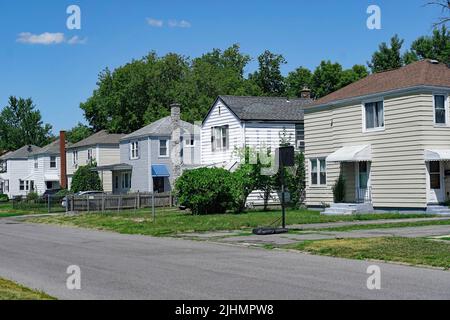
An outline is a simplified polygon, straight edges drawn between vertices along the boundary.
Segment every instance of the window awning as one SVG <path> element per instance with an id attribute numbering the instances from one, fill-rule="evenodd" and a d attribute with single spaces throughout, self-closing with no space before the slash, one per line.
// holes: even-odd
<path id="1" fill-rule="evenodd" d="M 358 145 L 356 146 L 348 146 L 342 147 L 328 156 L 326 159 L 327 162 L 351 162 L 370 161 L 372 160 L 371 149 L 371 145 Z"/>
<path id="2" fill-rule="evenodd" d="M 45 174 L 44 177 L 44 181 L 53 182 L 58 181 L 60 180 L 58 175 L 56 174 Z"/>
<path id="3" fill-rule="evenodd" d="M 170 177 L 169 171 L 166 165 L 152 165 L 151 168 L 153 177 Z"/>
<path id="4" fill-rule="evenodd" d="M 425 150 L 425 161 L 450 161 L 450 149 L 442 149 L 440 150 Z"/>

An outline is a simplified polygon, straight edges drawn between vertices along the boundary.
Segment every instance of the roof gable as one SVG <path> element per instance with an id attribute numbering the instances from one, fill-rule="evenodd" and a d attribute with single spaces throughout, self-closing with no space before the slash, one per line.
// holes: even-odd
<path id="1" fill-rule="evenodd" d="M 102 130 L 74 144 L 67 148 L 70 149 L 84 147 L 100 145 L 117 145 L 118 147 L 121 138 L 125 136 L 124 134 L 112 134 L 108 133 L 106 130 Z"/>
<path id="2" fill-rule="evenodd" d="M 378 73 L 372 74 L 360 80 L 319 99 L 310 105 L 315 106 L 323 105 L 349 99 L 368 96 L 396 90 L 425 86 L 438 87 L 446 87 L 450 89 L 450 68 L 445 64 L 430 60 L 423 60 L 408 65 L 401 68 Z"/>

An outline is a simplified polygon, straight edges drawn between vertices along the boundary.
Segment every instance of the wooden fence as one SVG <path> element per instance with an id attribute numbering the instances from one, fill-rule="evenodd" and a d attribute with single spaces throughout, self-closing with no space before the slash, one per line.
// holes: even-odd
<path id="1" fill-rule="evenodd" d="M 91 212 L 100 211 L 104 212 L 109 211 L 117 211 L 128 210 L 152 207 L 153 202 L 155 207 L 170 207 L 174 205 L 174 199 L 171 192 L 167 193 L 138 193 L 118 195 L 101 194 L 97 195 L 68 196 L 67 199 L 66 210 L 74 212 Z"/>

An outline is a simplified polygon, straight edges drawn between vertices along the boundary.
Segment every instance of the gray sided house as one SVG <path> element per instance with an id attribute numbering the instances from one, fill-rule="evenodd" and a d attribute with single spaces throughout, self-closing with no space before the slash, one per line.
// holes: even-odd
<path id="1" fill-rule="evenodd" d="M 109 134 L 106 130 L 102 130 L 85 139 L 74 144 L 68 147 L 66 151 L 67 165 L 68 185 L 70 190 L 73 175 L 80 166 L 84 166 L 90 163 L 95 162 L 99 166 L 105 166 L 114 164 L 120 162 L 120 139 L 124 137 L 124 134 Z M 104 192 L 113 192 L 112 183 L 112 173 L 109 171 L 101 171 L 100 176 Z"/>
<path id="2" fill-rule="evenodd" d="M 180 120 L 180 105 L 171 105 L 171 116 L 160 119 L 120 139 L 120 162 L 111 165 L 101 166 L 97 168 L 100 172 L 108 171 L 112 172 L 112 193 L 119 194 L 134 192 L 156 192 L 160 193 L 171 191 L 174 185 L 174 180 L 180 175 L 182 170 L 200 164 L 200 129 L 194 125 Z"/>

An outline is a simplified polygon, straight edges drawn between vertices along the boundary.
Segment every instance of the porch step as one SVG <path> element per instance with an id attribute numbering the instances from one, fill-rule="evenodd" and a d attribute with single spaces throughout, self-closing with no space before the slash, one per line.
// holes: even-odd
<path id="1" fill-rule="evenodd" d="M 446 206 L 438 205 L 428 205 L 427 208 L 426 212 L 430 214 L 445 215 L 450 215 L 450 208 Z"/>
<path id="2" fill-rule="evenodd" d="M 362 204 L 354 203 L 333 203 L 330 207 L 326 208 L 324 212 L 321 214 L 328 215 L 350 215 L 358 213 L 369 213 L 373 212 L 373 208 L 372 204 L 368 203 L 360 203 Z"/>

